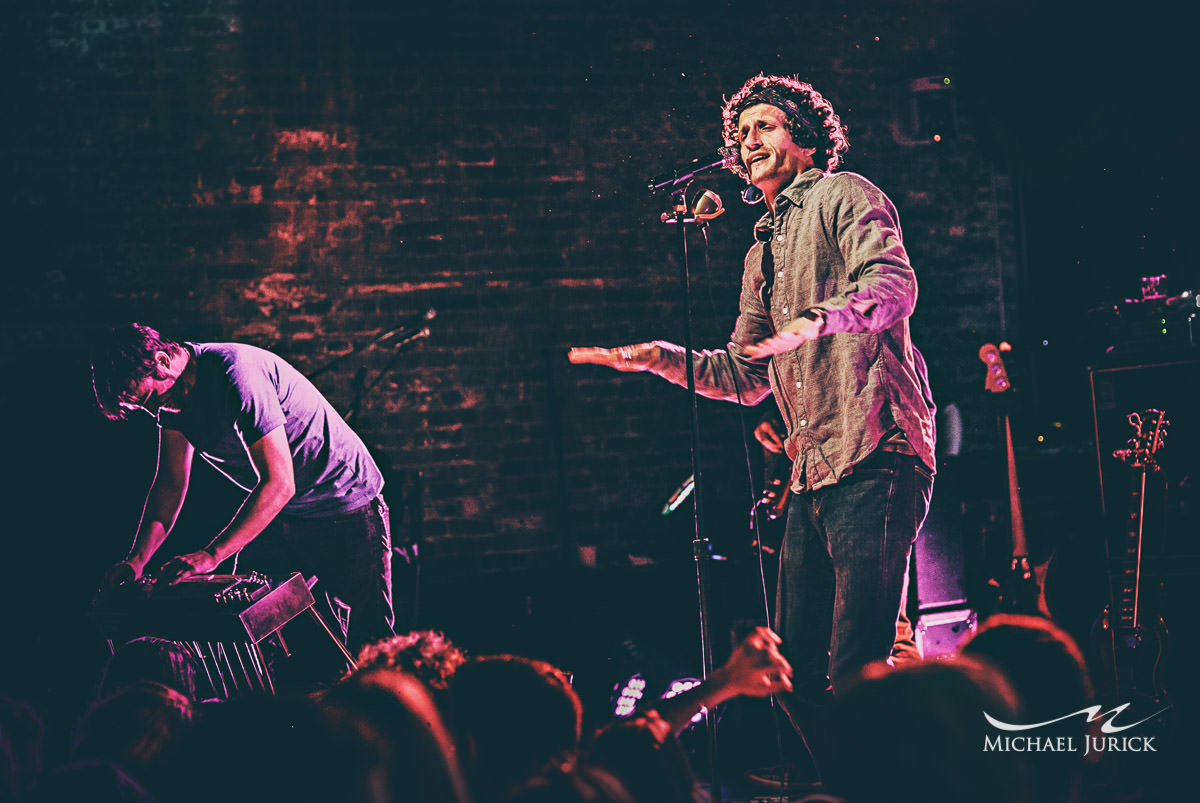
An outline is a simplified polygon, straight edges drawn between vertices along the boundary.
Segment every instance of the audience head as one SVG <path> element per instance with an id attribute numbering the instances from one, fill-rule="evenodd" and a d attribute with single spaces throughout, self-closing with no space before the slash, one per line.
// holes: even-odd
<path id="1" fill-rule="evenodd" d="M 438 630 L 423 630 L 396 636 L 362 647 L 357 657 L 358 673 L 381 668 L 395 669 L 405 672 L 421 681 L 435 694 L 442 692 L 447 688 L 454 673 L 468 659 L 465 654 Z"/>
<path id="2" fill-rule="evenodd" d="M 1075 641 L 1057 625 L 1044 618 L 1004 614 L 990 617 L 961 649 L 963 656 L 986 660 L 1003 672 L 1019 698 L 1020 720 L 1026 723 L 1048 722 L 1084 709 L 1093 703 L 1093 690 L 1084 658 Z M 1049 738 L 1066 737 L 1071 738 L 1076 749 L 1065 754 L 1057 752 L 1037 752 L 1029 754 L 1038 799 L 1062 803 L 1078 798 L 1084 758 L 1083 741 L 1088 725 L 1082 716 L 1037 729 L 1036 735 Z"/>
<path id="3" fill-rule="evenodd" d="M 394 669 L 378 668 L 357 672 L 328 691 L 322 702 L 370 724 L 380 736 L 394 800 L 419 800 L 428 803 L 464 803 L 469 797 L 454 744 L 428 691 L 417 679 Z"/>
<path id="4" fill-rule="evenodd" d="M 190 768 L 220 768 L 221 777 L 237 781 L 220 785 L 221 803 L 260 803 L 264 800 L 313 800 L 346 803 L 376 803 L 387 800 L 390 794 L 380 738 L 368 724 L 338 709 L 307 698 L 260 695 L 204 707 L 204 715 L 183 745 Z M 214 797 L 213 785 L 193 782 L 172 796 L 180 803 L 209 803 Z"/>
<path id="5" fill-rule="evenodd" d="M 192 702 L 181 693 L 162 684 L 149 681 L 137 681 L 92 704 L 77 724 L 73 756 L 75 760 L 110 762 L 120 766 L 145 786 L 154 787 L 177 768 L 175 764 L 180 740 L 192 722 L 194 711 Z"/>
<path id="6" fill-rule="evenodd" d="M 831 713 L 831 751 L 824 777 L 828 791 L 844 796 L 851 803 L 864 803 L 880 800 L 931 803 L 958 803 L 967 799 L 979 803 L 1010 803 L 1027 800 L 1028 772 L 1022 753 L 984 752 L 985 736 L 991 734 L 983 712 L 1002 718 L 1015 715 L 1018 702 L 1016 694 L 1000 672 L 984 662 L 962 659 L 951 662 L 928 662 L 894 669 L 881 662 L 872 664 L 836 698 Z M 929 772 L 914 773 L 912 768 L 936 761 Z"/>
<path id="7" fill-rule="evenodd" d="M 1038 617 L 1003 614 L 990 617 L 961 649 L 963 655 L 987 660 L 1002 671 L 1019 696 L 1022 716 L 1034 721 L 1042 721 L 1076 711 L 1091 704 L 1093 697 L 1092 686 L 1085 661 L 1079 648 L 1071 636 L 1049 620 Z"/>
<path id="8" fill-rule="evenodd" d="M 453 728 L 474 794 L 478 800 L 502 798 L 515 786 L 529 779 L 553 761 L 570 756 L 578 749 L 582 724 L 582 703 L 562 672 L 546 662 L 510 655 L 495 655 L 471 660 L 462 665 L 455 674 L 449 689 Z"/>
<path id="9" fill-rule="evenodd" d="M 696 803 L 707 799 L 698 782 L 685 753 L 664 722 L 657 726 L 650 717 L 640 716 L 632 719 L 615 722 L 602 729 L 596 736 L 588 752 L 589 762 L 610 772 L 619 780 L 636 800 L 660 803 Z"/>
<path id="10" fill-rule="evenodd" d="M 118 648 L 106 664 L 99 688 L 98 698 L 108 697 L 125 687 L 137 681 L 154 681 L 165 685 L 183 694 L 191 700 L 196 702 L 197 663 L 190 654 L 175 642 L 153 637 L 144 637 L 132 640 Z"/>

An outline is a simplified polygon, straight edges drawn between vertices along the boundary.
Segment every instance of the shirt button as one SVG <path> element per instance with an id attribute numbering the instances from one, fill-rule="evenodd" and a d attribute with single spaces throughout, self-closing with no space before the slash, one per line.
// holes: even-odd
<path id="1" fill-rule="evenodd" d="M 802 419 L 798 422 L 800 427 L 807 427 L 807 421 L 806 419 Z"/>
<path id="2" fill-rule="evenodd" d="M 781 242 L 785 239 L 784 238 L 782 234 L 780 234 L 776 236 L 776 240 Z"/>
<path id="3" fill-rule="evenodd" d="M 801 382 L 797 381 L 795 384 L 796 387 L 799 388 L 801 387 Z"/>
<path id="4" fill-rule="evenodd" d="M 783 306 L 782 311 L 785 314 L 789 313 L 788 312 L 788 308 Z"/>

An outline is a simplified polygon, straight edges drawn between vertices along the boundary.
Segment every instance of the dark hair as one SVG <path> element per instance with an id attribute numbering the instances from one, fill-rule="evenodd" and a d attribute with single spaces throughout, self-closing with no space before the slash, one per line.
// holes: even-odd
<path id="1" fill-rule="evenodd" d="M 131 322 L 113 328 L 99 338 L 93 347 L 91 364 L 94 395 L 101 413 L 110 420 L 124 420 L 128 415 L 128 409 L 122 405 L 131 402 L 130 391 L 134 385 L 154 373 L 154 354 L 160 351 L 174 355 L 183 349 L 181 345 L 167 338 L 151 327 Z"/>
<path id="2" fill-rule="evenodd" d="M 1026 754 L 1019 752 L 984 752 L 982 748 L 989 731 L 984 711 L 1001 719 L 1017 714 L 1018 697 L 1000 671 L 989 664 L 960 656 L 953 661 L 925 662 L 894 669 L 881 661 L 870 664 L 836 696 L 829 714 L 829 753 L 823 775 L 826 791 L 853 801 L 889 800 L 946 803 L 970 800 L 980 803 L 1010 803 L 1027 798 L 1029 780 Z M 896 781 L 930 756 L 938 757 L 938 772 L 926 773 L 919 783 Z"/>
<path id="3" fill-rule="evenodd" d="M 672 735 L 661 741 L 643 716 L 629 720 L 619 720 L 604 727 L 597 733 L 588 753 L 589 761 L 613 774 L 630 792 L 635 800 L 661 803 L 691 803 L 707 799 L 702 790 L 683 749 Z"/>
<path id="4" fill-rule="evenodd" d="M 1038 617 L 1001 614 L 988 618 L 972 638 L 963 645 L 960 651 L 964 655 L 984 658 L 999 668 L 1014 687 L 1021 700 L 1021 713 L 1032 721 L 1042 718 L 1052 718 L 1089 705 L 1093 700 L 1093 690 L 1085 659 L 1073 638 L 1051 621 Z"/>
<path id="5" fill-rule="evenodd" d="M 159 682 L 183 694 L 193 702 L 197 702 L 197 664 L 191 654 L 175 642 L 155 637 L 142 637 L 130 641 L 118 648 L 106 663 L 97 695 L 98 699 L 112 695 L 129 685 L 142 680 Z"/>
<path id="6" fill-rule="evenodd" d="M 453 729 L 462 749 L 469 755 L 468 777 L 477 798 L 501 795 L 531 777 L 554 760 L 573 756 L 579 747 L 582 721 L 582 703 L 562 671 L 543 661 L 505 654 L 471 659 L 455 671 L 449 690 Z"/>
<path id="7" fill-rule="evenodd" d="M 424 803 L 461 803 L 470 797 L 452 738 L 426 687 L 419 679 L 393 668 L 378 667 L 358 672 L 334 686 L 322 698 L 327 709 L 336 709 L 373 728 L 380 738 L 387 769 L 393 781 L 392 792 L 395 800 L 418 800 Z"/>
<path id="8" fill-rule="evenodd" d="M 184 694 L 160 683 L 145 680 L 135 682 L 92 704 L 76 724 L 73 760 L 111 762 L 126 770 L 144 786 L 153 791 L 165 789 L 171 775 L 178 770 L 179 744 L 191 726 L 195 715 L 195 706 Z"/>
<path id="9" fill-rule="evenodd" d="M 990 617 L 960 650 L 965 657 L 985 659 L 1004 673 L 1020 699 L 1020 715 L 1026 723 L 1049 721 L 1049 725 L 1038 729 L 1037 734 L 1049 738 L 1063 737 L 1081 739 L 1087 731 L 1087 724 L 1076 718 L 1056 722 L 1052 721 L 1091 705 L 1093 701 L 1093 690 L 1083 654 L 1072 637 L 1052 622 L 1039 617 L 1001 614 Z M 1081 752 L 1068 756 L 1052 753 L 1033 752 L 1028 757 L 1032 767 L 1037 801 L 1071 800 L 1071 791 L 1081 780 L 1084 762 Z"/>
<path id="10" fill-rule="evenodd" d="M 815 148 L 814 164 L 824 170 L 834 171 L 841 165 L 841 155 L 850 148 L 845 129 L 830 103 L 809 84 L 794 77 L 759 74 L 746 82 L 734 95 L 726 99 L 722 111 L 724 145 L 736 148 L 739 144 L 738 118 L 747 107 L 763 103 L 780 108 L 787 118 L 787 128 L 793 140 L 800 146 Z M 749 176 L 740 160 L 729 169 L 748 182 Z"/>

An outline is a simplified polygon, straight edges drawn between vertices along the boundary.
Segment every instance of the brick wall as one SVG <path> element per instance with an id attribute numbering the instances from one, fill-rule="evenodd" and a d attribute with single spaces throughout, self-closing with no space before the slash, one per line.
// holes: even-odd
<path id="1" fill-rule="evenodd" d="M 652 378 L 566 364 L 567 346 L 679 338 L 681 324 L 675 230 L 656 222 L 663 202 L 645 195 L 644 178 L 719 143 L 719 101 L 758 70 L 799 73 L 828 95 L 849 125 L 852 145 L 845 168 L 866 174 L 896 201 L 922 286 L 913 328 L 941 401 L 958 400 L 967 414 L 968 446 L 989 442 L 989 412 L 979 401 L 978 344 L 1012 330 L 1016 245 L 1012 182 L 977 146 L 970 120 L 961 115 L 937 145 L 905 146 L 891 136 L 896 107 L 912 99 L 897 88 L 922 75 L 952 75 L 956 49 L 947 2 L 888 4 L 885 11 L 755 8 L 753 19 L 736 13 L 638 16 L 548 3 L 505 5 L 452 2 L 421 11 L 376 9 L 384 4 L 223 0 L 53 0 L 30 12 L 24 31 L 32 105 L 18 136 L 16 172 L 28 189 L 19 278 L 13 279 L 5 333 L 8 354 L 52 348 L 78 370 L 77 336 L 99 322 L 138 318 L 185 339 L 237 339 L 271 348 L 309 372 L 433 306 L 432 335 L 403 355 L 376 348 L 317 380 L 339 409 L 348 408 L 357 367 L 383 378 L 363 402 L 357 425 L 372 448 L 398 472 L 423 471 L 430 571 L 457 573 L 552 565 L 580 544 L 600 545 L 602 554 L 651 550 L 666 527 L 657 509 L 689 472 L 685 394 Z M 710 227 L 711 268 L 692 240 L 696 341 L 719 346 L 732 326 L 742 256 L 758 209 L 737 202 L 738 181 L 727 174 L 704 181 L 723 196 L 730 210 Z M 746 493 L 738 412 L 731 405 L 701 404 L 713 514 L 722 533 L 743 525 Z M 54 380 L 72 389 L 61 420 L 80 417 L 86 399 L 79 370 Z M 136 519 L 140 487 L 104 515 Z M 91 426 L 82 433 L 110 447 L 120 439 Z M 120 458 L 145 469 L 146 445 Z M 103 473 L 110 451 L 87 464 Z"/>

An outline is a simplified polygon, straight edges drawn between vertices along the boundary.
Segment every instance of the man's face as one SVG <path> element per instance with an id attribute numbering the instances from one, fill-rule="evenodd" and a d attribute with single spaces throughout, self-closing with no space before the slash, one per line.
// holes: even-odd
<path id="1" fill-rule="evenodd" d="M 813 156 L 815 149 L 802 147 L 793 141 L 786 125 L 786 115 L 781 109 L 768 104 L 757 104 L 746 109 L 738 117 L 738 131 L 741 157 L 750 177 L 750 181 L 772 199 L 801 173 L 814 166 Z"/>
<path id="2" fill-rule="evenodd" d="M 173 371 L 169 355 L 163 352 L 158 352 L 155 359 L 154 372 L 136 382 L 122 397 L 121 405 L 130 410 L 143 410 L 155 416 L 160 409 L 177 410 L 173 403 L 172 391 L 178 379 L 178 374 Z"/>

